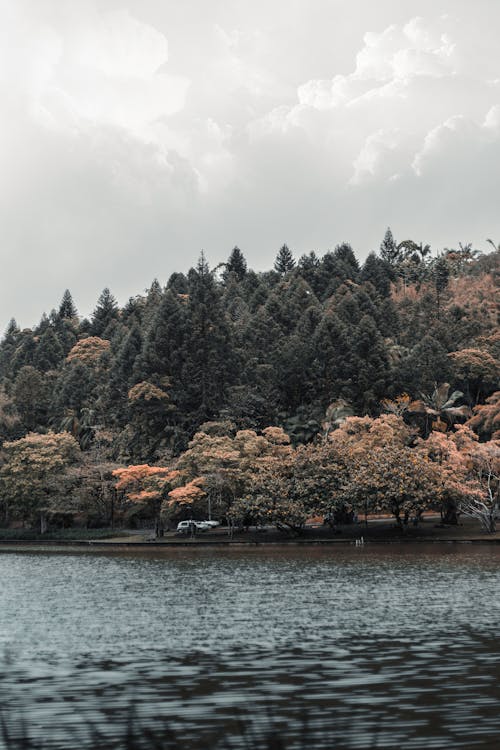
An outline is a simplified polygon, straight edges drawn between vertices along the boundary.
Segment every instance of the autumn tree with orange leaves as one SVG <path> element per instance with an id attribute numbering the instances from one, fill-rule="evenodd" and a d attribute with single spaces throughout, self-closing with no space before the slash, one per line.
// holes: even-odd
<path id="1" fill-rule="evenodd" d="M 481 440 L 500 439 L 500 391 L 495 391 L 490 397 L 486 399 L 484 404 L 474 407 L 473 412 L 473 416 L 468 420 L 467 425 L 477 433 Z"/>
<path id="2" fill-rule="evenodd" d="M 155 520 L 155 530 L 156 536 L 163 536 L 163 526 L 161 518 L 162 506 L 171 491 L 179 479 L 179 472 L 166 467 L 152 466 L 143 463 L 142 465 L 134 465 L 114 470 L 113 475 L 116 479 L 116 489 L 123 492 L 128 500 L 151 509 Z"/>
<path id="3" fill-rule="evenodd" d="M 30 433 L 18 440 L 3 443 L 4 462 L 0 471 L 1 494 L 4 505 L 4 514 L 7 520 L 18 517 L 23 523 L 33 524 L 39 519 L 41 533 L 46 532 L 46 514 L 50 509 L 52 503 L 64 493 L 66 472 L 69 466 L 77 463 L 80 457 L 80 448 L 73 436 L 66 432 L 60 433 L 50 432 L 46 434 Z"/>
<path id="4" fill-rule="evenodd" d="M 335 451 L 342 457 L 346 472 L 343 488 L 344 499 L 349 499 L 358 512 L 371 513 L 383 512 L 392 514 L 399 526 L 407 525 L 411 516 L 418 520 L 425 509 L 440 501 L 440 492 L 436 467 L 411 446 L 416 432 L 406 425 L 400 417 L 389 413 L 377 419 L 350 417 L 330 438 Z"/>
<path id="5" fill-rule="evenodd" d="M 214 509 L 217 517 L 225 516 L 230 507 L 237 514 L 242 506 L 234 504 L 248 496 L 250 486 L 255 486 L 258 477 L 263 478 L 268 466 L 276 467 L 280 460 L 291 453 L 290 440 L 280 427 L 267 427 L 259 433 L 253 430 L 239 430 L 233 436 L 230 425 L 223 426 L 223 430 L 218 430 L 216 423 L 207 423 L 204 430 L 197 433 L 189 444 L 188 449 L 179 459 L 177 466 L 190 479 L 202 478 L 207 502 L 207 512 Z"/>

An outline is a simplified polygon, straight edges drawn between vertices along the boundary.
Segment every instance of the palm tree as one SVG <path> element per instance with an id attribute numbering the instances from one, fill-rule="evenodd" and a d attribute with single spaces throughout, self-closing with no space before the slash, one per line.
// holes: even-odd
<path id="1" fill-rule="evenodd" d="M 429 244 L 424 245 L 422 242 L 418 244 L 412 240 L 405 240 L 398 244 L 398 250 L 402 250 L 404 259 L 407 260 L 411 259 L 416 262 L 420 262 L 431 253 L 431 248 Z"/>
<path id="2" fill-rule="evenodd" d="M 343 399 L 338 399 L 330 404 L 327 408 L 325 415 L 325 419 L 322 423 L 324 441 L 326 441 L 331 431 L 340 427 L 347 418 L 354 415 L 354 411 L 349 403 Z"/>
<path id="3" fill-rule="evenodd" d="M 465 396 L 462 391 L 456 390 L 450 394 L 450 386 L 447 382 L 436 386 L 431 394 L 421 394 L 421 400 L 415 402 L 412 409 L 416 413 L 424 414 L 428 417 L 434 418 L 431 428 L 445 432 L 449 426 L 451 426 L 461 419 L 470 417 L 471 413 L 470 408 L 466 405 L 457 406 L 456 403 Z"/>

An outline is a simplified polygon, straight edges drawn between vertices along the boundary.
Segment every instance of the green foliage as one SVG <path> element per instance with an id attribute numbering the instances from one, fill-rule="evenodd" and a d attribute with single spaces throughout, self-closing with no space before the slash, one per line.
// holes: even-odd
<path id="1" fill-rule="evenodd" d="M 98 337 L 109 338 L 112 324 L 118 317 L 118 304 L 108 288 L 105 288 L 99 298 L 95 309 L 92 314 L 91 327 L 91 334 Z"/>
<path id="2" fill-rule="evenodd" d="M 402 259 L 402 253 L 395 241 L 391 229 L 387 228 L 384 238 L 380 246 L 380 256 L 382 260 L 388 263 L 392 266 L 396 265 Z"/>
<path id="3" fill-rule="evenodd" d="M 295 261 L 291 252 L 285 243 L 279 250 L 274 263 L 274 268 L 277 273 L 281 275 L 285 275 L 291 271 L 292 271 L 295 266 Z"/>
<path id="4" fill-rule="evenodd" d="M 63 295 L 58 311 L 58 317 L 62 319 L 69 319 L 71 320 L 77 318 L 78 313 L 71 294 L 67 288 Z"/>
<path id="5" fill-rule="evenodd" d="M 239 283 L 243 280 L 247 272 L 247 263 L 242 252 L 239 247 L 235 246 L 232 251 L 225 265 L 225 268 L 223 274 L 223 278 L 226 283 L 232 274 Z"/>
<path id="6" fill-rule="evenodd" d="M 31 432 L 69 431 L 92 466 L 112 465 L 115 461 L 170 465 L 187 447 L 191 456 L 193 437 L 208 429 L 208 438 L 234 440 L 238 433 L 251 433 L 259 438 L 239 438 L 240 446 L 262 445 L 263 432 L 271 423 L 283 426 L 298 453 L 303 445 L 317 448 L 343 429 L 344 421 L 356 414 L 377 419 L 383 404 L 396 404 L 395 413 L 427 439 L 432 428 L 455 432 L 471 410 L 482 441 L 491 440 L 498 431 L 496 404 L 489 401 L 499 387 L 498 249 L 484 257 L 467 245 L 433 258 L 427 245 L 409 240 L 397 244 L 388 229 L 378 256 L 370 253 L 361 268 L 351 246 L 344 242 L 322 255 L 309 251 L 296 263 L 287 245 L 280 249 L 273 269 L 257 272 L 249 268 L 241 250 L 235 246 L 226 262 L 211 270 L 203 254 L 195 268 L 172 274 L 165 289 L 156 278 L 149 288 L 120 307 L 108 289 L 104 289 L 90 320 L 80 320 L 70 293 L 66 291 L 59 306 L 34 327 L 22 330 L 11 320 L 0 344 L 0 441 L 13 442 Z M 230 466 L 217 471 L 214 460 L 211 470 L 202 472 L 206 486 L 197 489 L 197 502 L 218 501 L 222 509 L 250 494 L 258 512 L 275 480 L 262 475 L 263 485 L 250 492 L 227 480 Z M 308 474 L 304 463 L 279 481 L 296 514 L 285 521 L 286 509 L 274 510 L 274 518 L 300 526 L 300 516 L 308 510 L 304 487 L 326 471 L 327 455 L 306 454 L 315 469 Z M 95 469 L 72 479 L 71 497 L 98 497 L 101 473 Z M 340 481 L 329 480 L 338 502 L 347 479 L 344 462 L 335 457 Z M 443 394 L 447 382 L 452 388 L 438 405 L 434 395 Z M 225 435 L 212 432 L 229 423 L 232 427 Z M 293 474 L 293 488 L 285 485 Z M 47 497 L 58 490 L 54 484 Z"/>

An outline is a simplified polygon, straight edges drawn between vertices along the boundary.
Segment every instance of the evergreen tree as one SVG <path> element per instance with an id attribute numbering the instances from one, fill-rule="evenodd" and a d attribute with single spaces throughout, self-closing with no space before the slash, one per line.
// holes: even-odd
<path id="1" fill-rule="evenodd" d="M 436 261 L 433 267 L 433 279 L 436 292 L 437 313 L 437 317 L 440 318 L 440 309 L 441 297 L 449 282 L 450 271 L 449 266 L 444 256 L 440 256 Z"/>
<path id="2" fill-rule="evenodd" d="M 309 285 L 317 295 L 318 291 L 317 287 L 320 265 L 321 265 L 320 261 L 316 254 L 313 251 L 308 254 L 302 255 L 298 262 L 297 267 L 298 273 Z"/>
<path id="3" fill-rule="evenodd" d="M 222 276 L 226 283 L 229 278 L 232 273 L 240 283 L 244 278 L 247 272 L 247 263 L 242 252 L 236 245 L 232 251 L 225 266 L 225 269 Z"/>
<path id="4" fill-rule="evenodd" d="M 97 305 L 92 314 L 91 327 L 91 335 L 101 337 L 110 338 L 109 332 L 106 336 L 109 325 L 118 318 L 118 304 L 108 288 L 105 288 L 98 299 Z"/>
<path id="5" fill-rule="evenodd" d="M 170 277 L 167 283 L 167 289 L 177 294 L 188 294 L 188 281 L 185 275 L 186 274 L 175 272 Z"/>
<path id="6" fill-rule="evenodd" d="M 376 414 L 379 409 L 380 401 L 387 392 L 388 380 L 388 360 L 387 351 L 383 340 L 372 317 L 364 315 L 354 333 L 353 340 L 353 385 L 351 393 L 351 402 L 360 414 Z"/>
<path id="7" fill-rule="evenodd" d="M 325 407 L 332 401 L 338 398 L 351 396 L 352 357 L 351 352 L 351 339 L 349 330 L 345 323 L 330 311 L 325 314 L 317 328 L 312 344 L 313 359 L 312 364 L 312 381 L 318 401 Z"/>
<path id="8" fill-rule="evenodd" d="M 154 317 L 161 304 L 163 297 L 163 291 L 157 279 L 154 279 L 147 293 L 143 310 L 141 321 L 145 331 L 149 328 Z"/>
<path id="9" fill-rule="evenodd" d="M 64 357 L 64 353 L 60 343 L 52 327 L 48 327 L 40 338 L 34 357 L 34 363 L 37 369 L 43 372 L 54 370 L 60 365 Z"/>
<path id="10" fill-rule="evenodd" d="M 29 364 L 20 368 L 13 385 L 13 399 L 22 421 L 23 426 L 27 432 L 43 429 L 47 424 L 49 405 L 50 382 L 47 377 Z"/>
<path id="11" fill-rule="evenodd" d="M 294 331 L 303 312 L 310 306 L 318 305 L 318 301 L 307 283 L 301 278 L 292 277 L 291 279 L 284 280 L 275 287 L 269 295 L 265 305 L 266 310 L 269 315 L 277 324 L 280 328 L 282 335 L 287 336 Z"/>
<path id="12" fill-rule="evenodd" d="M 54 320 L 53 327 L 59 343 L 62 348 L 64 357 L 67 355 L 74 345 L 77 339 L 77 335 L 81 334 L 85 335 L 87 332 L 83 320 L 82 325 L 79 325 L 76 318 L 62 318 L 57 315 Z M 90 325 L 89 327 L 88 335 L 90 335 Z"/>
<path id="13" fill-rule="evenodd" d="M 189 283 L 189 296 L 187 308 L 187 323 L 184 350 L 183 380 L 185 387 L 185 396 L 188 400 L 187 409 L 197 415 L 197 419 L 209 419 L 216 415 L 223 405 L 225 392 L 234 375 L 235 359 L 232 337 L 222 309 L 220 295 L 213 276 L 202 252 L 196 268 L 190 270 L 188 277 Z"/>
<path id="14" fill-rule="evenodd" d="M 280 249 L 275 259 L 274 268 L 277 273 L 281 275 L 285 275 L 291 271 L 292 271 L 295 266 L 295 261 L 291 252 L 285 243 Z"/>
<path id="15" fill-rule="evenodd" d="M 354 275 L 352 278 L 356 278 L 359 271 L 359 264 L 357 260 L 353 250 L 350 244 L 346 243 L 342 243 L 336 247 L 333 254 L 335 258 L 343 263 L 349 267 Z"/>
<path id="16" fill-rule="evenodd" d="M 78 313 L 73 301 L 72 295 L 68 289 L 66 289 L 63 295 L 59 308 L 58 312 L 58 316 L 62 319 L 73 319 L 77 317 Z"/>
<path id="17" fill-rule="evenodd" d="M 399 392 L 407 391 L 417 398 L 422 393 L 431 393 L 436 383 L 448 382 L 452 371 L 446 349 L 434 338 L 429 333 L 418 343 L 412 349 L 408 356 L 399 365 L 399 377 L 396 373 L 396 378 L 399 382 Z"/>
<path id="18" fill-rule="evenodd" d="M 342 285 L 331 299 L 335 310 L 335 314 L 352 330 L 359 324 L 362 316 L 362 312 L 358 303 L 357 296 L 352 292 L 352 288 L 345 285 Z"/>
<path id="19" fill-rule="evenodd" d="M 12 317 L 8 325 L 3 338 L 0 344 L 0 376 L 3 378 L 9 377 L 12 373 L 14 354 L 18 345 L 20 334 L 20 329 L 15 319 Z"/>
<path id="20" fill-rule="evenodd" d="M 139 360 L 142 348 L 142 339 L 141 330 L 138 325 L 134 324 L 125 337 L 112 363 L 106 390 L 106 409 L 109 413 L 110 421 L 123 426 L 126 422 L 127 416 L 127 395 L 130 387 L 141 379 L 140 366 Z"/>
<path id="21" fill-rule="evenodd" d="M 392 232 L 390 228 L 388 228 L 385 234 L 382 242 L 380 246 L 380 256 L 382 260 L 393 266 L 398 264 L 402 258 L 402 254 L 395 241 Z"/>
<path id="22" fill-rule="evenodd" d="M 20 332 L 15 350 L 13 354 L 11 371 L 15 374 L 24 366 L 33 366 L 35 358 L 37 346 L 36 338 L 30 329 L 25 329 Z"/>
<path id="23" fill-rule="evenodd" d="M 245 326 L 250 316 L 250 311 L 242 288 L 235 275 L 231 275 L 226 284 L 223 296 L 223 305 L 230 319 L 234 325 L 232 329 L 236 332 Z"/>
<path id="24" fill-rule="evenodd" d="M 326 253 L 321 260 L 316 283 L 315 292 L 320 300 L 326 300 L 331 296 L 347 281 L 357 281 L 359 267 L 349 262 L 349 258 L 352 251 L 348 245 L 348 249 L 345 253 L 336 251 Z"/>
<path id="25" fill-rule="evenodd" d="M 385 261 L 377 257 L 375 253 L 370 253 L 367 258 L 360 273 L 360 280 L 363 282 L 368 282 L 372 284 L 379 294 L 383 297 L 389 297 L 390 293 L 390 283 L 394 276 L 391 266 Z"/>
<path id="26" fill-rule="evenodd" d="M 49 328 L 51 324 L 51 320 L 48 315 L 44 312 L 41 317 L 39 324 L 32 330 L 37 337 L 41 337 L 45 331 Z M 54 310 L 51 313 L 51 318 L 54 319 L 54 314 L 53 316 Z"/>
<path id="27" fill-rule="evenodd" d="M 86 408 L 94 409 L 96 401 L 96 388 L 98 384 L 98 375 L 93 369 L 79 360 L 66 364 L 60 374 L 54 391 L 51 409 L 53 415 L 52 424 L 57 430 L 61 429 L 71 431 L 74 435 L 78 435 L 78 429 L 82 414 Z M 72 425 L 68 424 L 68 415 L 71 415 Z"/>
<path id="28" fill-rule="evenodd" d="M 184 354 L 187 320 L 186 301 L 178 294 L 169 289 L 165 293 L 146 333 L 141 354 L 136 363 L 134 370 L 137 380 L 159 379 L 165 377 L 171 378 L 173 389 L 177 397 L 176 388 L 182 389 L 182 372 L 184 364 Z"/>

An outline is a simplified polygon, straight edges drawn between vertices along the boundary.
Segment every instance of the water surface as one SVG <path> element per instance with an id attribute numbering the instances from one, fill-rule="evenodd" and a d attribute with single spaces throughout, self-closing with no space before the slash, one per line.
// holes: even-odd
<path id="1" fill-rule="evenodd" d="M 43 739 L 45 748 L 91 747 L 87 729 L 89 722 L 116 744 L 131 710 L 150 728 L 169 727 L 190 749 L 220 747 L 222 738 L 242 742 L 236 724 L 241 717 L 254 734 L 252 745 L 258 747 L 260 733 L 276 727 L 288 747 L 299 747 L 300 722 L 307 720 L 311 747 L 366 748 L 496 748 L 500 731 L 500 657 L 497 632 L 500 619 L 500 550 L 496 547 L 394 545 L 359 548 L 281 548 L 233 550 L 188 549 L 102 555 L 33 553 L 0 554 L 0 652 L 4 654 L 0 678 L 0 706 L 14 730 L 21 715 L 27 718 L 31 735 Z"/>

